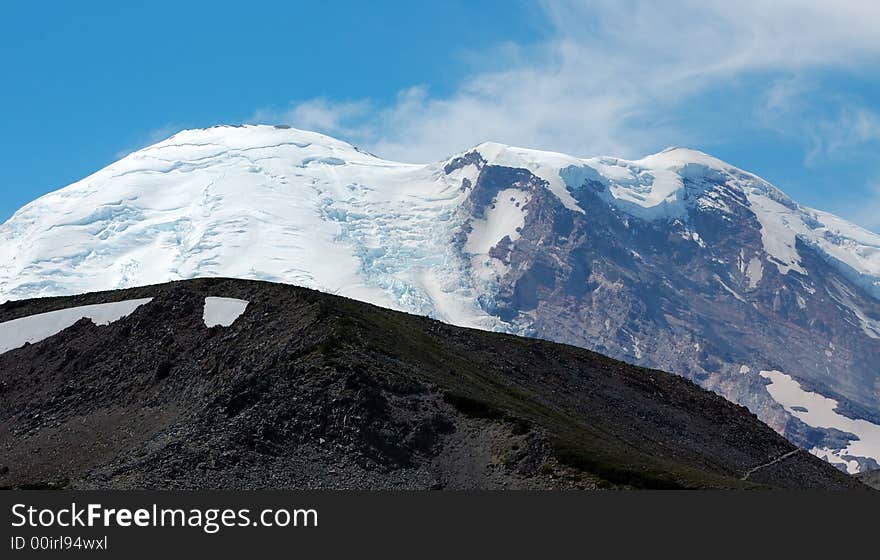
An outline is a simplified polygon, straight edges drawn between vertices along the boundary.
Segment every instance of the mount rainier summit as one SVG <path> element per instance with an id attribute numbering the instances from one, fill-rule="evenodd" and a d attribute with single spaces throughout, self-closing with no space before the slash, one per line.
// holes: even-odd
<path id="1" fill-rule="evenodd" d="M 273 126 L 221 126 L 184 132 L 129 155 L 90 176 L 28 204 L 0 227 L 0 301 L 116 289 L 198 277 L 229 277 L 295 284 L 468 327 L 536 337 L 588 348 L 635 364 L 675 372 L 744 406 L 791 441 L 850 473 L 880 468 L 880 236 L 824 212 L 802 207 L 763 179 L 698 151 L 675 147 L 633 162 L 613 157 L 585 158 L 487 143 L 434 164 L 416 165 L 384 160 L 344 142 L 320 134 Z"/>

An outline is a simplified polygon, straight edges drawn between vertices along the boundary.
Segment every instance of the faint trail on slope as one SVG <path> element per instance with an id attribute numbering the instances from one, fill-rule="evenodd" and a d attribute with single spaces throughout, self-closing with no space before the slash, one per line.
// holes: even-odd
<path id="1" fill-rule="evenodd" d="M 801 451 L 800 449 L 795 449 L 795 450 L 788 452 L 777 458 L 773 460 L 763 464 L 761 464 L 748 470 L 741 478 L 741 480 L 745 481 L 755 472 L 763 468 L 770 466 L 779 462 Z"/>

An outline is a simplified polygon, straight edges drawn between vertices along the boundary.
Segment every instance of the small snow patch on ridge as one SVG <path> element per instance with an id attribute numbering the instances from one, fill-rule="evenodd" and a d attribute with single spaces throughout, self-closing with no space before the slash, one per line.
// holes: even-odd
<path id="1" fill-rule="evenodd" d="M 203 315 L 203 319 L 207 327 L 221 326 L 226 327 L 230 326 L 243 314 L 250 302 L 243 300 L 231 298 L 215 297 L 206 297 Z"/>
<path id="2" fill-rule="evenodd" d="M 150 302 L 153 298 L 145 298 L 111 303 L 99 304 L 69 308 L 20 318 L 0 323 L 0 354 L 22 347 L 27 343 L 36 343 L 55 335 L 68 328 L 83 318 L 89 318 L 98 326 L 108 325 L 133 313 L 137 308 Z"/>

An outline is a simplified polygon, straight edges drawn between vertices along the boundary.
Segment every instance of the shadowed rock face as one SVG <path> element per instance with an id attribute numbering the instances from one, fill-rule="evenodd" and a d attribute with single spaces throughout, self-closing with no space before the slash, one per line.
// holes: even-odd
<path id="1" fill-rule="evenodd" d="M 470 215 L 477 215 L 493 194 L 514 185 L 531 193 L 519 239 L 505 239 L 491 255 L 503 263 L 507 272 L 494 281 L 494 296 L 486 308 L 524 334 L 585 347 L 626 361 L 678 373 L 756 412 L 766 422 L 804 448 L 843 448 L 852 435 L 811 428 L 782 409 L 764 388 L 767 381 L 757 374 L 762 370 L 780 370 L 795 376 L 804 388 L 838 400 L 841 414 L 880 423 L 880 379 L 876 365 L 880 362 L 880 340 L 870 336 L 852 310 L 880 318 L 880 303 L 836 268 L 830 266 L 815 249 L 797 240 L 803 274 L 792 269 L 783 275 L 763 248 L 760 224 L 745 197 L 717 178 L 684 179 L 685 198 L 694 197 L 685 214 L 666 219 L 643 219 L 624 212 L 605 201 L 607 185 L 589 179 L 572 192 L 585 214 L 569 210 L 549 192 L 542 180 L 523 169 L 511 169 L 480 163 L 480 172 L 471 196 Z M 863 470 L 880 466 L 871 458 L 854 458 Z M 726 208 L 723 212 L 715 208 L 720 200 Z M 708 197 L 713 205 L 698 203 Z"/>
<path id="2" fill-rule="evenodd" d="M 128 316 L 102 327 L 84 319 L 52 337 L 0 355 L 0 485 L 20 487 L 129 488 L 739 488 L 864 488 L 821 460 L 795 448 L 748 411 L 677 376 L 624 364 L 583 349 L 530 339 L 461 328 L 337 297 L 283 285 L 236 280 L 194 280 L 178 283 L 72 297 L 8 303 L 0 307 L 0 322 L 63 308 L 139 298 L 154 298 Z M 230 327 L 205 327 L 203 312 L 205 297 L 236 298 L 250 303 Z"/>
<path id="3" fill-rule="evenodd" d="M 880 490 L 880 470 L 875 470 L 858 474 L 855 477 L 863 483 L 875 489 Z"/>

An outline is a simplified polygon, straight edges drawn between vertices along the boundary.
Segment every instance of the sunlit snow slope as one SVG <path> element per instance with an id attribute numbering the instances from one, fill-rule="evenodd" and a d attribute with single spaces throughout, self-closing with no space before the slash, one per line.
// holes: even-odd
<path id="1" fill-rule="evenodd" d="M 797 443 L 853 470 L 879 466 L 880 457 L 851 457 L 857 434 L 804 422 L 812 417 L 775 399 L 759 371 L 783 371 L 809 391 L 838 403 L 837 414 L 880 424 L 880 236 L 823 212 L 802 207 L 761 178 L 700 152 L 676 147 L 634 162 L 612 157 L 584 158 L 486 143 L 436 164 L 416 165 L 386 161 L 328 136 L 282 127 L 221 127 L 186 131 L 132 154 L 86 178 L 27 205 L 0 227 L 0 301 L 112 289 L 193 277 L 226 276 L 297 284 L 462 325 L 536 336 L 595 349 L 618 358 L 679 373 L 748 407 Z"/>
<path id="2" fill-rule="evenodd" d="M 464 197 L 459 178 L 441 173 L 441 166 L 408 165 L 379 159 L 346 143 L 315 133 L 264 126 L 248 126 L 186 131 L 133 154 L 64 189 L 48 195 L 23 208 L 0 229 L 0 300 L 111 289 L 193 277 L 226 276 L 292 283 L 395 308 L 429 314 L 457 324 L 491 327 L 497 322 L 481 313 L 449 240 L 456 224 L 452 216 Z"/>

